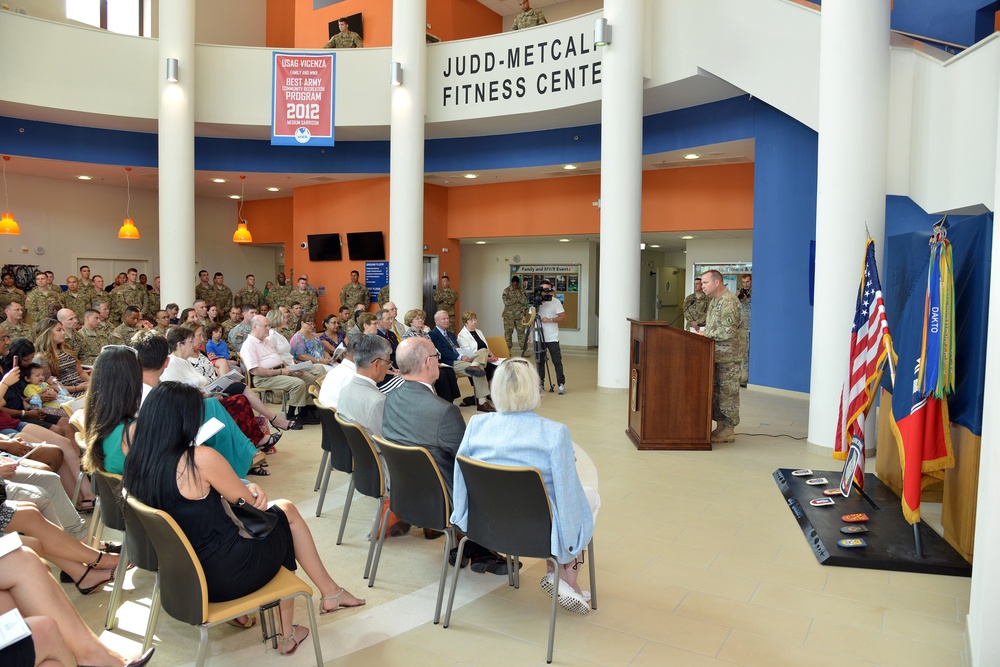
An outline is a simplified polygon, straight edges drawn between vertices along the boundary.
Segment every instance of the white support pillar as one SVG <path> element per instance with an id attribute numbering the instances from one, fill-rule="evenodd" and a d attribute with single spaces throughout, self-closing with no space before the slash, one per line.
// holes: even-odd
<path id="1" fill-rule="evenodd" d="M 846 374 L 850 331 L 864 255 L 867 228 L 876 243 L 879 259 L 884 251 L 889 54 L 889 0 L 842 0 L 823 4 L 821 23 L 815 285 L 808 442 L 823 449 L 833 449 L 840 396 Z"/>
<path id="2" fill-rule="evenodd" d="M 630 329 L 626 318 L 639 318 L 639 285 L 636 272 L 640 263 L 640 247 L 642 192 L 642 122 L 643 74 L 642 63 L 645 9 L 643 0 L 605 0 L 604 17 L 611 28 L 611 44 L 601 48 L 602 67 L 601 211 L 600 244 L 598 389 L 615 392 L 628 390 L 628 354 Z"/>
<path id="3" fill-rule="evenodd" d="M 972 667 L 984 667 L 1000 664 L 1000 634 L 996 630 L 996 623 L 1000 615 L 1000 498 L 993 487 L 993 481 L 1000 472 L 1000 454 L 994 444 L 1000 436 L 1000 411 L 994 409 L 1000 399 L 1000 347 L 995 333 L 987 337 L 986 368 L 981 438 L 975 532 L 975 551 L 969 611 L 967 619 L 967 633 Z M 990 289 L 988 331 L 1000 331 L 1000 289 Z M 998 171 L 995 178 L 993 212 L 1000 210 L 1000 140 L 996 149 Z M 994 224 L 992 255 L 992 267 L 1000 267 L 1000 237 Z M 1000 128 L 1000 117 L 996 122 Z"/>
<path id="4" fill-rule="evenodd" d="M 385 71 L 385 85 L 391 87 L 390 198 L 390 273 L 391 299 L 403 310 L 423 303 L 423 222 L 424 200 L 424 130 L 426 87 L 426 0 L 394 0 L 392 23 L 392 61 L 400 64 L 402 85 L 391 85 L 389 71 Z"/>
<path id="5" fill-rule="evenodd" d="M 194 296 L 193 287 L 195 283 L 194 121 L 195 64 L 194 60 L 195 0 L 172 0 L 159 4 L 159 53 L 155 75 L 159 83 L 158 158 L 159 180 L 159 266 L 162 304 L 176 302 L 183 306 L 192 303 Z M 167 59 L 176 59 L 178 63 L 178 82 L 167 82 Z"/>

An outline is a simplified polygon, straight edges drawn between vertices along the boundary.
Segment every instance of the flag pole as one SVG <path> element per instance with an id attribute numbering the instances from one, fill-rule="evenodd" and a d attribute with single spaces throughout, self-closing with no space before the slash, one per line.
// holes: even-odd
<path id="1" fill-rule="evenodd" d="M 856 480 L 852 479 L 852 485 L 857 491 L 871 506 L 873 510 L 880 510 L 880 508 L 868 494 L 858 485 Z"/>

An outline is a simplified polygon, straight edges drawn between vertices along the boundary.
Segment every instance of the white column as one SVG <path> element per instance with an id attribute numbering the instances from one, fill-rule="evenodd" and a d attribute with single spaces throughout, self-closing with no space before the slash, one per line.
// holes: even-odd
<path id="1" fill-rule="evenodd" d="M 602 64 L 601 214 L 600 245 L 598 390 L 623 391 L 628 387 L 629 318 L 639 318 L 639 283 L 635 274 L 640 262 L 642 175 L 643 24 L 645 8 L 643 0 L 605 0 L 604 15 L 612 31 L 612 44 L 601 48 Z"/>
<path id="2" fill-rule="evenodd" d="M 866 225 L 875 243 L 879 260 L 884 252 L 889 52 L 889 0 L 841 0 L 824 4 L 821 21 L 818 166 L 816 233 L 816 286 L 813 331 L 808 442 L 817 447 L 832 448 L 834 444 L 840 394 L 846 374 L 850 332 L 866 242 Z"/>
<path id="3" fill-rule="evenodd" d="M 1000 634 L 996 630 L 996 623 L 1000 615 L 1000 503 L 993 483 L 1000 472 L 1000 454 L 994 445 L 1000 435 L 1000 412 L 993 408 L 1000 400 L 1000 347 L 995 334 L 987 337 L 985 388 L 983 397 L 985 409 L 982 420 L 982 446 L 980 452 L 975 534 L 975 553 L 967 628 L 972 667 L 984 667 L 1000 664 Z M 1000 290 L 990 289 L 988 331 L 1000 331 Z M 1000 267 L 1000 235 L 993 231 L 992 266 Z M 1000 171 L 996 171 L 993 212 L 1000 210 Z M 1000 141 L 996 150 L 998 168 L 1000 168 Z"/>
<path id="4" fill-rule="evenodd" d="M 391 298 L 402 311 L 422 303 L 423 265 L 424 159 L 424 127 L 426 88 L 426 0 L 394 0 L 392 23 L 392 61 L 401 64 L 402 84 L 391 88 L 390 199 L 390 234 L 389 245 Z M 385 85 L 390 86 L 390 72 L 385 71 Z"/>
<path id="5" fill-rule="evenodd" d="M 194 60 L 195 0 L 172 0 L 159 3 L 159 54 L 155 75 L 159 83 L 158 155 L 159 179 L 159 266 L 161 281 L 161 300 L 163 304 L 175 302 L 183 307 L 190 304 L 194 297 L 193 287 L 196 281 L 195 264 L 194 141 L 194 116 L 195 64 Z M 167 58 L 178 59 L 178 80 L 175 84 L 166 80 Z"/>

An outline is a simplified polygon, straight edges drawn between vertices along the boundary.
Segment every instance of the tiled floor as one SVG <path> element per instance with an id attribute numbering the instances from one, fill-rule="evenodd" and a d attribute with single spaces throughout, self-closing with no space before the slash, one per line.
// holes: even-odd
<path id="1" fill-rule="evenodd" d="M 635 665 L 855 665 L 958 666 L 965 662 L 964 620 L 968 607 L 970 579 L 819 566 L 770 476 L 777 467 L 835 468 L 832 459 L 805 451 L 807 401 L 744 389 L 742 419 L 735 445 L 717 446 L 713 452 L 638 452 L 624 434 L 626 396 L 596 391 L 596 352 L 566 352 L 567 395 L 545 394 L 540 414 L 569 424 L 574 439 L 597 464 L 603 505 L 595 533 L 600 608 L 583 617 L 560 610 L 556 631 L 554 664 Z M 542 562 L 526 561 L 519 591 L 506 586 L 506 578 L 463 572 L 450 629 L 431 624 L 442 541 L 425 541 L 418 533 L 386 541 L 376 587 L 368 589 L 361 576 L 368 547 L 364 539 L 375 504 L 367 498 L 355 498 L 343 545 L 334 546 L 347 478 L 335 472 L 322 518 L 314 518 L 317 496 L 312 490 L 319 458 L 319 426 L 285 435 L 271 463 L 272 476 L 260 482 L 272 497 L 290 497 L 307 517 L 324 559 L 336 579 L 369 601 L 367 607 L 321 618 L 320 629 L 326 665 L 544 665 L 549 599 L 536 583 L 545 570 Z M 211 665 L 248 665 L 272 659 L 286 666 L 315 664 L 310 643 L 281 661 L 259 642 L 258 630 L 241 631 L 224 625 L 211 631 Z M 104 637 L 131 654 L 143 632 L 152 576 L 141 571 L 130 577 L 120 627 Z M 163 615 L 157 631 L 156 665 L 188 664 L 195 658 L 198 632 Z M 103 624 L 107 592 L 84 598 L 70 591 L 94 629 Z"/>

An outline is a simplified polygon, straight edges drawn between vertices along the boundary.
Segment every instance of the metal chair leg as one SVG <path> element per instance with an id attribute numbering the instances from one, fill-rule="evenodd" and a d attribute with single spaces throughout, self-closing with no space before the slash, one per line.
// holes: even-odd
<path id="1" fill-rule="evenodd" d="M 101 508 L 100 498 L 98 496 L 95 501 L 94 510 L 92 515 L 87 544 L 95 544 L 95 539 L 99 539 L 98 530 L 102 525 L 100 518 Z"/>
<path id="2" fill-rule="evenodd" d="M 196 667 L 203 667 L 207 656 L 208 648 L 208 627 L 204 625 L 199 626 L 200 634 L 200 640 L 196 663 Z"/>
<path id="3" fill-rule="evenodd" d="M 437 625 L 440 621 L 442 604 L 444 591 L 447 580 L 448 559 L 450 552 L 454 545 L 455 541 L 455 531 L 453 527 L 446 529 L 446 541 L 442 557 L 442 564 L 435 610 L 433 621 Z"/>
<path id="4" fill-rule="evenodd" d="M 553 654 L 554 636 L 556 619 L 556 615 L 558 600 L 558 591 L 561 584 L 558 574 L 559 570 L 559 566 L 555 559 L 549 559 L 553 564 L 556 575 L 555 584 L 552 597 L 550 613 L 550 624 L 548 640 L 547 654 L 546 663 L 551 665 Z"/>
<path id="5" fill-rule="evenodd" d="M 323 454 L 319 465 L 315 485 L 313 491 L 318 491 L 325 471 L 328 470 L 327 464 L 330 452 L 326 450 L 323 450 Z"/>
<path id="6" fill-rule="evenodd" d="M 381 512 L 381 518 L 378 524 L 377 540 L 373 540 L 370 545 L 368 561 L 365 572 L 365 578 L 369 578 L 368 587 L 372 587 L 374 583 L 381 551 L 385 536 L 385 527 L 387 523 L 387 518 L 390 512 L 390 508 L 386 506 L 385 510 Z M 374 547 L 374 562 L 372 551 Z"/>
<path id="7" fill-rule="evenodd" d="M 352 473 L 350 478 L 349 485 L 347 492 L 346 499 L 342 512 L 342 517 L 336 544 L 340 545 L 342 540 L 355 489 L 355 484 Z"/>
<path id="8" fill-rule="evenodd" d="M 161 607 L 160 604 L 160 592 L 159 571 L 156 575 L 152 594 L 151 598 L 150 609 L 142 651 L 145 652 L 151 647 Z"/>
<path id="9" fill-rule="evenodd" d="M 319 517 L 322 513 L 323 508 L 328 487 L 329 480 L 332 472 L 332 466 L 327 463 L 326 457 L 328 453 L 324 454 L 323 464 L 325 467 L 325 474 L 323 477 L 320 494 L 317 507 L 316 516 Z"/>
<path id="10" fill-rule="evenodd" d="M 311 595 L 301 594 L 305 601 L 305 605 L 308 611 L 315 654 L 316 662 L 317 665 L 324 665 L 318 630 L 318 625 L 315 607 L 312 601 Z"/>
<path id="11" fill-rule="evenodd" d="M 588 546 L 589 567 L 591 594 L 591 608 L 597 610 L 597 595 L 596 568 L 594 554 L 594 544 L 593 537 Z"/>
<path id="12" fill-rule="evenodd" d="M 110 599 L 108 603 L 108 610 L 105 623 L 105 629 L 109 631 L 114 629 L 117 611 L 121 604 L 124 577 L 127 570 L 128 562 L 127 546 L 128 548 L 128 536 L 126 532 L 123 532 L 123 536 L 121 550 L 119 560 L 119 567 L 115 572 L 115 579 Z"/>
<path id="13" fill-rule="evenodd" d="M 451 588 L 447 605 L 443 627 L 447 628 L 449 627 L 454 598 L 456 590 L 466 543 L 468 540 L 468 536 L 463 536 L 460 541 L 457 551 Z"/>
<path id="14" fill-rule="evenodd" d="M 82 483 L 84 476 L 84 472 L 80 471 L 78 474 L 76 483 L 72 499 L 75 507 L 79 502 L 80 493 L 82 488 Z"/>

